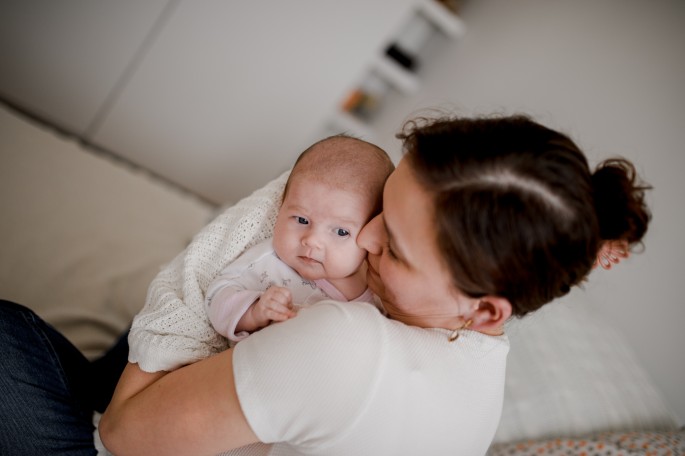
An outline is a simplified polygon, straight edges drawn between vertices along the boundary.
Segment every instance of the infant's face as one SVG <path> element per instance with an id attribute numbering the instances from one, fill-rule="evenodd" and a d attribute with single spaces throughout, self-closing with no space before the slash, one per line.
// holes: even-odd
<path id="1" fill-rule="evenodd" d="M 278 215 L 274 231 L 274 248 L 279 258 L 307 280 L 343 278 L 355 273 L 365 259 L 366 251 L 357 246 L 356 238 L 371 214 L 371 201 L 358 193 L 330 187 L 324 183 L 305 179 L 296 179 L 289 183 L 288 191 Z"/>

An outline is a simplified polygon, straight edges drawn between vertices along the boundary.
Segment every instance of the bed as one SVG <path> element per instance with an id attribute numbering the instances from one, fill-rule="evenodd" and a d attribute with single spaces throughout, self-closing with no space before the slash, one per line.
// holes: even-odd
<path id="1" fill-rule="evenodd" d="M 0 297 L 25 304 L 59 329 L 89 357 L 95 357 L 113 342 L 144 303 L 147 286 L 162 265 L 170 260 L 221 210 L 129 164 L 93 150 L 5 106 L 0 108 Z M 575 302 L 573 294 L 568 299 L 557 302 L 528 317 L 508 323 L 511 343 L 502 420 L 488 455 L 685 455 L 685 434 L 647 373 L 637 362 L 621 335 Z"/>

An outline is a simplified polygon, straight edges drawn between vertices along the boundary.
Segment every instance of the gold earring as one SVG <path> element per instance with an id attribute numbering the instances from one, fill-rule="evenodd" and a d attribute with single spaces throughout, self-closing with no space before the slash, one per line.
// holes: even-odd
<path id="1" fill-rule="evenodd" d="M 469 320 L 465 322 L 461 327 L 455 328 L 448 338 L 449 342 L 452 342 L 458 339 L 460 335 L 460 331 L 461 331 L 468 328 L 473 322 L 473 320 L 469 319 Z"/>

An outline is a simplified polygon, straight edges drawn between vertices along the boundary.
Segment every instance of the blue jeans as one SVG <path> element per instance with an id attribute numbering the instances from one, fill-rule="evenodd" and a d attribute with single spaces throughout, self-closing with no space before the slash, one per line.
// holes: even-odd
<path id="1" fill-rule="evenodd" d="M 95 455 L 92 416 L 94 411 L 104 411 L 110 400 L 117 381 L 127 361 L 128 347 L 125 334 L 116 345 L 101 358 L 91 362 L 63 336 L 29 309 L 14 303 L 0 300 L 0 357 L 2 366 L 0 370 L 0 455 Z"/>

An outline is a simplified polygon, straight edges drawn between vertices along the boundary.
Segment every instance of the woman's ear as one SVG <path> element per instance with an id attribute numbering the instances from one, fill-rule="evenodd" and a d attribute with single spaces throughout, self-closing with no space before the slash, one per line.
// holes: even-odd
<path id="1" fill-rule="evenodd" d="M 479 299 L 474 306 L 474 310 L 471 318 L 473 321 L 471 328 L 482 332 L 488 332 L 492 331 L 500 333 L 505 323 L 512 314 L 512 307 L 509 301 L 504 298 L 496 296 L 486 296 Z"/>

